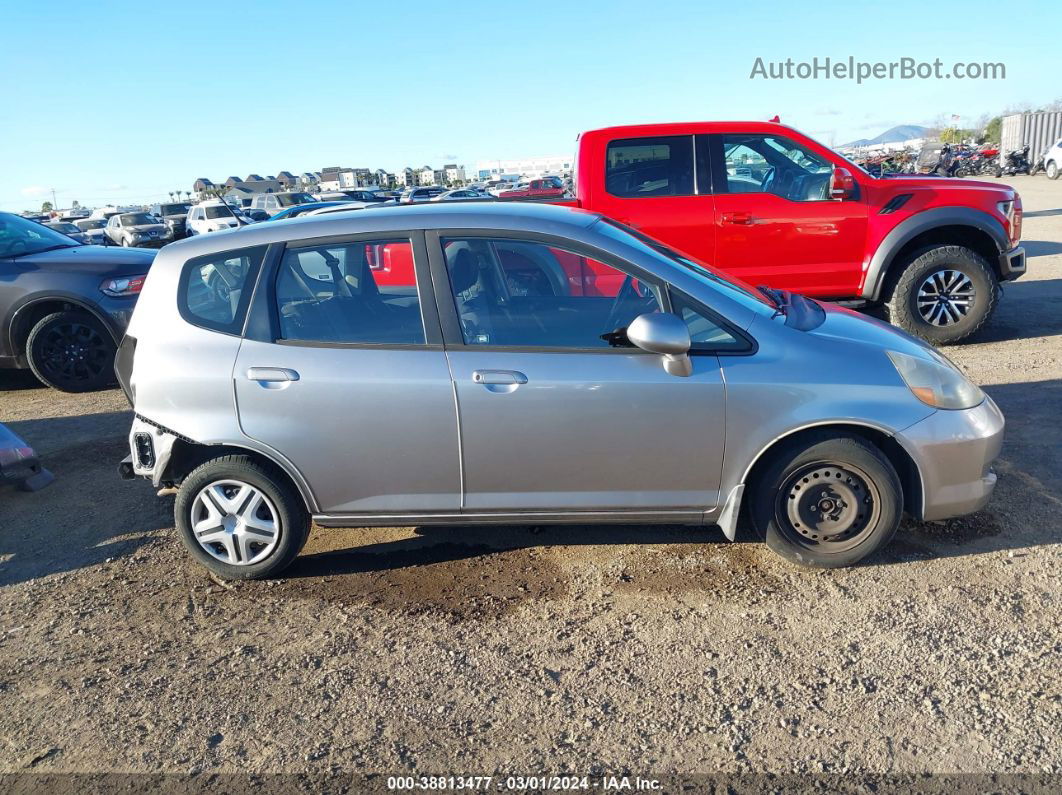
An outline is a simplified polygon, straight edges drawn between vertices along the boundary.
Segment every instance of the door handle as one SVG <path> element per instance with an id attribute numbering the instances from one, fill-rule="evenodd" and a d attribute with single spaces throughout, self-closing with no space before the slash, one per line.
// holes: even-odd
<path id="1" fill-rule="evenodd" d="M 288 368 L 268 367 L 251 367 L 246 371 L 246 376 L 249 380 L 261 382 L 287 382 L 298 381 L 300 377 L 297 371 Z"/>
<path id="2" fill-rule="evenodd" d="M 756 220 L 750 213 L 738 212 L 736 213 L 724 213 L 721 218 L 722 222 L 737 225 L 752 225 Z"/>
<path id="3" fill-rule="evenodd" d="M 475 383 L 487 385 L 515 385 L 526 384 L 528 380 L 526 375 L 520 372 L 511 370 L 475 370 L 472 375 L 472 379 Z"/>

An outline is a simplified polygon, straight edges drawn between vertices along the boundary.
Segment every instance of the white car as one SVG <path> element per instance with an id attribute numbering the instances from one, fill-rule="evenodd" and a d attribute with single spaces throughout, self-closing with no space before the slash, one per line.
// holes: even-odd
<path id="1" fill-rule="evenodd" d="M 1053 180 L 1058 178 L 1062 167 L 1062 139 L 1060 139 L 1046 152 L 1044 159 L 1044 164 L 1045 172 L 1048 178 Z"/>
<path id="2" fill-rule="evenodd" d="M 191 208 L 186 218 L 186 234 L 190 236 L 237 227 L 242 224 L 229 205 L 223 201 L 214 199 L 205 201 Z"/>

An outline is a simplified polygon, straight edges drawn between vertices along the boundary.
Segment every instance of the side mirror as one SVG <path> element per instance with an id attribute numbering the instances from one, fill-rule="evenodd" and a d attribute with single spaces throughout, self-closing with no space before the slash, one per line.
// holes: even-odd
<path id="1" fill-rule="evenodd" d="M 838 167 L 833 170 L 829 188 L 830 198 L 836 200 L 850 200 L 856 198 L 856 182 L 849 169 Z"/>
<path id="2" fill-rule="evenodd" d="M 688 355 L 691 344 L 688 328 L 683 320 L 673 314 L 656 312 L 643 314 L 634 319 L 627 328 L 627 338 L 634 345 L 648 352 L 662 354 L 664 370 L 672 375 L 686 377 L 692 375 L 692 364 Z"/>

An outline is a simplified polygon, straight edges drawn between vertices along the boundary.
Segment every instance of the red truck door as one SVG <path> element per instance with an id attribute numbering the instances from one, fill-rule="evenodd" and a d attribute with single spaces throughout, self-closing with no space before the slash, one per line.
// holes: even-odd
<path id="1" fill-rule="evenodd" d="M 846 297 L 858 294 L 862 273 L 868 213 L 865 195 L 841 202 L 828 197 L 834 163 L 808 146 L 781 135 L 756 133 L 706 135 L 711 152 L 715 197 L 715 252 L 707 261 L 754 285 L 762 284 L 824 298 Z"/>
<path id="2" fill-rule="evenodd" d="M 609 140 L 605 152 L 605 179 L 603 185 L 595 181 L 588 207 L 698 258 L 711 262 L 714 252 L 713 197 L 710 193 L 707 161 L 700 162 L 694 153 L 694 135 L 670 135 Z"/>

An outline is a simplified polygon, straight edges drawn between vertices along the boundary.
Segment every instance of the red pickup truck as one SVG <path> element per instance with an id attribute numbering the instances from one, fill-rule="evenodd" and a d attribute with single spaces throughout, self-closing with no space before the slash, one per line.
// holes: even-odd
<path id="1" fill-rule="evenodd" d="M 565 196 L 564 184 L 558 176 L 552 176 L 530 180 L 526 183 L 522 183 L 509 190 L 500 191 L 497 197 L 506 199 L 525 198 L 555 198 Z"/>
<path id="2" fill-rule="evenodd" d="M 1019 277 L 1026 269 L 1025 251 L 1019 246 L 1022 214 L 1021 198 L 1008 186 L 968 180 L 910 176 L 875 178 L 835 152 L 791 128 L 771 122 L 709 122 L 612 127 L 583 133 L 578 142 L 574 199 L 555 201 L 599 212 L 749 282 L 836 301 L 885 306 L 890 321 L 938 345 L 958 341 L 977 331 L 994 311 L 1001 282 Z"/>

